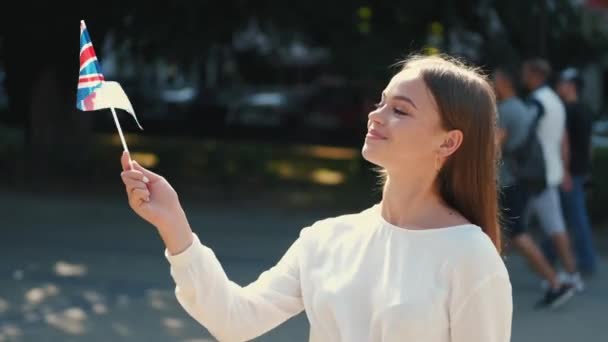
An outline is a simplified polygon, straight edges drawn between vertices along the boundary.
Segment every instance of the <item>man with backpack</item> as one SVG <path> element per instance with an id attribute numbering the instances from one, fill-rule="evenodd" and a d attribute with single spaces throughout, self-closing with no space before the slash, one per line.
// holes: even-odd
<path id="1" fill-rule="evenodd" d="M 544 161 L 541 148 L 536 137 L 536 128 L 540 118 L 536 117 L 530 113 L 530 109 L 516 95 L 514 84 L 514 72 L 508 67 L 500 67 L 493 72 L 493 81 L 498 101 L 498 137 L 502 153 L 502 160 L 499 170 L 499 179 L 501 187 L 503 215 L 502 216 L 505 227 L 505 234 L 512 245 L 526 258 L 532 269 L 550 285 L 542 299 L 537 304 L 538 308 L 555 308 L 565 303 L 574 294 L 574 287 L 570 284 L 561 282 L 556 272 L 549 263 L 526 229 L 523 217 L 528 202 L 534 189 L 544 188 L 545 180 Z"/>
<path id="2" fill-rule="evenodd" d="M 565 130 L 566 114 L 564 106 L 557 94 L 548 86 L 547 82 L 551 73 L 551 68 L 548 62 L 542 59 L 531 59 L 524 62 L 522 69 L 522 80 L 525 87 L 530 93 L 530 100 L 540 117 L 536 131 L 544 155 L 546 175 L 546 187 L 531 196 L 527 210 L 529 216 L 536 216 L 540 225 L 546 234 L 552 241 L 565 272 L 560 273 L 561 282 L 572 284 L 578 290 L 582 290 L 583 286 L 582 280 L 577 270 L 575 259 L 572 252 L 560 201 L 559 188 L 564 178 L 564 158 L 568 154 L 567 135 Z"/>

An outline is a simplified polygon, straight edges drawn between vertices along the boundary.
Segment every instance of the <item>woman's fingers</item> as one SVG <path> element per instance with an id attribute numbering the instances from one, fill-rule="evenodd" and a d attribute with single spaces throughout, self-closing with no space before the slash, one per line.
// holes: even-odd
<path id="1" fill-rule="evenodd" d="M 131 172 L 134 171 L 138 173 L 143 175 L 147 180 L 144 182 L 159 180 L 163 178 L 161 176 L 151 171 L 146 169 L 140 165 L 135 160 L 131 160 L 129 153 L 124 150 L 121 159 L 121 163 L 123 170 L 123 174 L 131 175 Z"/>
<path id="2" fill-rule="evenodd" d="M 150 192 L 146 183 L 150 182 L 149 178 L 141 171 L 130 168 L 134 162 L 130 161 L 128 153 L 124 152 L 122 156 L 121 161 L 124 170 L 121 174 L 121 178 L 126 187 L 126 191 L 130 202 L 132 206 L 138 206 L 145 202 L 149 202 L 150 198 Z"/>
<path id="3" fill-rule="evenodd" d="M 140 165 L 139 165 L 137 161 L 133 160 L 132 165 L 134 169 L 138 171 L 143 173 L 144 177 L 145 175 L 152 183 L 163 178 L 159 175 L 151 171 L 146 169 Z"/>
<path id="4" fill-rule="evenodd" d="M 131 192 L 131 196 L 137 203 L 140 201 L 148 202 L 149 201 L 150 193 L 147 189 L 134 188 Z"/>
<path id="5" fill-rule="evenodd" d="M 141 206 L 142 204 L 147 203 L 150 201 L 150 195 L 148 191 L 149 190 L 145 190 L 137 188 L 135 189 L 134 189 L 130 192 L 128 197 L 130 206 L 134 209 L 135 209 Z"/>
<path id="6" fill-rule="evenodd" d="M 135 170 L 130 170 L 128 171 L 123 171 L 121 174 L 121 178 L 126 179 L 130 179 L 138 181 L 141 181 L 145 183 L 149 182 L 148 176 L 147 178 L 142 172 Z"/>
<path id="7" fill-rule="evenodd" d="M 122 173 L 121 177 L 126 187 L 128 195 L 131 196 L 132 191 L 135 189 L 139 189 L 149 191 L 145 182 L 144 181 L 148 180 L 142 174 L 137 171 L 127 171 Z"/>
<path id="8" fill-rule="evenodd" d="M 136 189 L 144 190 L 149 191 L 149 190 L 146 186 L 146 185 L 140 182 L 129 181 L 128 185 L 126 182 L 126 190 L 129 195 Z"/>

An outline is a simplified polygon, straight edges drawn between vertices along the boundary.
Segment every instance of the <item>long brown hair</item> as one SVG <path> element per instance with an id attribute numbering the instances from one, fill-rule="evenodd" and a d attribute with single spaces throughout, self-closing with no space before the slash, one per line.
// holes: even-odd
<path id="1" fill-rule="evenodd" d="M 472 223 L 482 228 L 500 252 L 501 248 L 496 178 L 497 148 L 495 139 L 496 121 L 496 101 L 494 92 L 486 77 L 476 68 L 468 66 L 456 59 L 448 56 L 426 56 L 414 55 L 399 63 L 403 70 L 418 69 L 422 78 L 435 100 L 443 128 L 447 130 L 457 129 L 462 131 L 464 137 L 461 145 L 447 160 L 439 172 L 437 179 L 440 194 L 445 202 Z"/>

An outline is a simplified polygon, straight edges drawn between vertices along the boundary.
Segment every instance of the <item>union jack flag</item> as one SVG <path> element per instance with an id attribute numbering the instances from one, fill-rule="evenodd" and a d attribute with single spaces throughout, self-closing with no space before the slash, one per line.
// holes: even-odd
<path id="1" fill-rule="evenodd" d="M 111 81 L 106 81 L 103 75 L 100 64 L 98 60 L 85 24 L 81 19 L 80 28 L 80 62 L 79 77 L 77 91 L 77 109 L 84 111 L 91 111 L 108 108 L 118 108 L 126 111 L 133 116 L 139 128 L 143 129 L 139 123 L 131 104 L 127 96 L 119 83 Z"/>
<path id="2" fill-rule="evenodd" d="M 87 103 L 87 98 L 94 93 L 95 89 L 101 87 L 104 77 L 92 43 L 83 19 L 80 24 L 80 64 L 77 97 L 77 108 L 84 111 L 90 110 L 94 110 L 92 103 Z"/>

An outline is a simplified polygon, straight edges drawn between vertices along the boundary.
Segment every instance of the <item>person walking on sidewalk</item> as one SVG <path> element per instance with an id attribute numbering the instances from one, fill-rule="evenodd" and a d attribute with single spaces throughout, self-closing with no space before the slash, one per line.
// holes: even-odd
<path id="1" fill-rule="evenodd" d="M 542 59 L 531 59 L 524 62 L 522 69 L 522 80 L 524 85 L 530 93 L 530 101 L 541 116 L 538 126 L 537 133 L 543 152 L 546 164 L 546 188 L 531 197 L 527 209 L 527 217 L 536 216 L 543 230 L 552 241 L 560 261 L 566 272 L 561 280 L 572 284 L 578 288 L 582 287 L 582 280 L 578 272 L 574 255 L 571 249 L 570 240 L 567 232 L 559 195 L 559 188 L 564 179 L 564 160 L 568 152 L 567 137 L 565 129 L 566 116 L 564 107 L 559 97 L 549 86 L 547 82 L 551 72 L 551 68 L 548 62 Z"/>
<path id="2" fill-rule="evenodd" d="M 597 255 L 593 245 L 592 229 L 585 202 L 585 194 L 584 185 L 590 175 L 591 167 L 591 149 L 592 111 L 580 100 L 579 93 L 583 85 L 581 76 L 575 68 L 567 68 L 560 74 L 556 88 L 559 95 L 564 102 L 566 107 L 569 154 L 565 162 L 565 174 L 561 194 L 562 204 L 567 224 L 574 238 L 574 244 L 579 270 L 584 274 L 591 275 L 596 271 L 597 263 Z"/>
<path id="3" fill-rule="evenodd" d="M 518 179 L 518 171 L 521 167 L 518 163 L 522 159 L 516 154 L 529 153 L 530 134 L 535 134 L 535 117 L 521 99 L 517 97 L 515 85 L 515 74 L 510 66 L 502 66 L 495 69 L 493 76 L 493 80 L 498 102 L 498 108 L 499 144 L 502 149 L 502 162 L 499 169 L 499 182 L 502 192 L 503 219 L 505 224 L 505 233 L 509 237 L 509 241 L 525 258 L 534 271 L 549 284 L 544 296 L 536 305 L 539 308 L 549 307 L 556 308 L 562 305 L 570 299 L 574 293 L 574 287 L 567 283 L 561 283 L 557 273 L 549 263 L 541 250 L 526 229 L 526 225 L 524 221 L 524 212 L 531 195 L 531 191 L 520 175 Z"/>
<path id="4" fill-rule="evenodd" d="M 310 325 L 309 341 L 355 341 L 510 342 L 512 315 L 512 291 L 509 275 L 500 254 L 500 234 L 497 213 L 495 122 L 496 112 L 493 90 L 485 78 L 472 68 L 450 58 L 414 56 L 403 62 L 401 69 L 388 83 L 375 110 L 369 113 L 362 154 L 365 159 L 382 168 L 385 181 L 381 202 L 361 212 L 321 220 L 304 229 L 276 265 L 261 274 L 257 280 L 244 287 L 229 280 L 211 248 L 203 244 L 204 229 L 200 229 L 201 239 L 192 230 L 175 191 L 165 179 L 134 162 L 132 169 L 126 152 L 122 158 L 122 176 L 131 208 L 156 228 L 166 246 L 165 252 L 176 287 L 176 297 L 186 311 L 221 341 L 243 341 L 255 338 L 305 309 Z"/>

